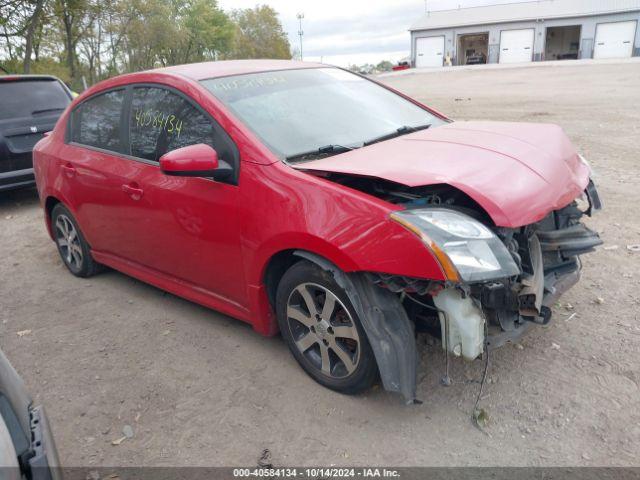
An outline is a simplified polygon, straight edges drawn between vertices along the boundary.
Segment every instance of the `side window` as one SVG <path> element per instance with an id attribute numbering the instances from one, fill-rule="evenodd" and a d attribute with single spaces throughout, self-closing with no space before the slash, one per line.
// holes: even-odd
<path id="1" fill-rule="evenodd" d="M 73 111 L 71 122 L 71 141 L 81 144 L 117 152 L 121 152 L 120 135 L 121 116 L 125 94 L 124 90 L 117 90 L 98 95 L 84 102 Z"/>
<path id="2" fill-rule="evenodd" d="M 203 143 L 211 146 L 217 151 L 219 158 L 235 166 L 233 143 L 213 120 L 182 97 L 166 89 L 151 87 L 136 87 L 133 91 L 130 124 L 130 155 L 157 162 L 161 156 L 170 151 L 194 144 Z"/>

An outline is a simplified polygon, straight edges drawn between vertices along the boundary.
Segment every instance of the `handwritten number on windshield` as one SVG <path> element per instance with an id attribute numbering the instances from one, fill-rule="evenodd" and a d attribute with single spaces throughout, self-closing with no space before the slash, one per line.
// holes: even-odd
<path id="1" fill-rule="evenodd" d="M 158 129 L 163 130 L 169 134 L 172 134 L 179 138 L 184 122 L 173 114 L 165 113 L 159 110 L 136 110 L 135 113 L 136 126 L 139 128 L 144 127 L 150 127 L 154 129 Z"/>

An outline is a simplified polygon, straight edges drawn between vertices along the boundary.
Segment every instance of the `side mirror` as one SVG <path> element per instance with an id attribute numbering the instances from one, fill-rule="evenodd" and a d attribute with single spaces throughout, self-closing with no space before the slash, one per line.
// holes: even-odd
<path id="1" fill-rule="evenodd" d="M 224 180 L 230 178 L 233 172 L 232 168 L 227 162 L 218 159 L 217 153 L 211 146 L 204 144 L 195 144 L 171 151 L 160 157 L 159 161 L 162 172 L 167 175 L 176 176 L 201 177 L 211 177 L 217 180 Z"/>

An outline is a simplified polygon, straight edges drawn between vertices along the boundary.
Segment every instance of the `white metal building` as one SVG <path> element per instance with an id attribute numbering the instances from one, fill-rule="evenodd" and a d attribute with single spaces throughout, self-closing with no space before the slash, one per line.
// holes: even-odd
<path id="1" fill-rule="evenodd" d="M 475 63 L 518 63 L 535 61 L 586 58 L 620 58 L 640 55 L 640 0 L 537 0 L 525 2 L 428 12 L 411 27 L 411 56 L 413 67 L 442 67 L 448 57 L 454 66 Z"/>

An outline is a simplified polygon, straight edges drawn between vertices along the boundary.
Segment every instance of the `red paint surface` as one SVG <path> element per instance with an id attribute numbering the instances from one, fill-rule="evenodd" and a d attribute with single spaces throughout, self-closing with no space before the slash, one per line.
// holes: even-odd
<path id="1" fill-rule="evenodd" d="M 161 170 L 168 173 L 185 172 L 199 172 L 212 171 L 218 168 L 219 164 L 217 153 L 211 146 L 204 144 L 196 144 L 174 150 L 166 153 L 159 160 Z"/>
<path id="2" fill-rule="evenodd" d="M 71 108 L 91 95 L 111 87 L 133 83 L 157 83 L 171 86 L 188 95 L 221 124 L 237 145 L 241 161 L 238 185 L 229 185 L 202 178 L 167 176 L 156 166 L 116 154 L 103 153 L 63 142 L 70 108 L 61 117 L 53 133 L 39 142 L 34 151 L 34 168 L 42 204 L 54 198 L 70 207 L 91 247 L 96 260 L 176 294 L 252 323 L 257 332 L 272 334 L 278 329 L 267 298 L 264 277 L 268 262 L 280 252 L 299 249 L 319 254 L 345 271 L 371 271 L 442 280 L 441 267 L 416 236 L 388 218 L 390 212 L 401 208 L 283 164 L 261 142 L 194 79 L 287 68 L 312 68 L 318 65 L 273 61 L 246 61 L 191 65 L 122 76 L 102 82 L 75 99 Z M 498 225 L 515 226 L 536 221 L 553 209 L 566 205 L 583 190 L 589 175 L 561 130 L 551 125 L 471 123 L 458 123 L 406 136 L 307 164 L 303 168 L 378 177 L 413 186 L 447 182 L 476 199 Z"/>
<path id="3" fill-rule="evenodd" d="M 409 186 L 418 186 L 436 184 L 449 184 L 468 194 L 484 208 L 498 226 L 518 227 L 539 221 L 551 211 L 567 205 L 585 189 L 589 179 L 589 169 L 580 161 L 577 152 L 559 126 L 543 124 L 484 122 L 455 122 L 442 127 L 422 131 L 336 156 L 305 163 L 300 169 L 345 173 L 381 178 Z"/>

